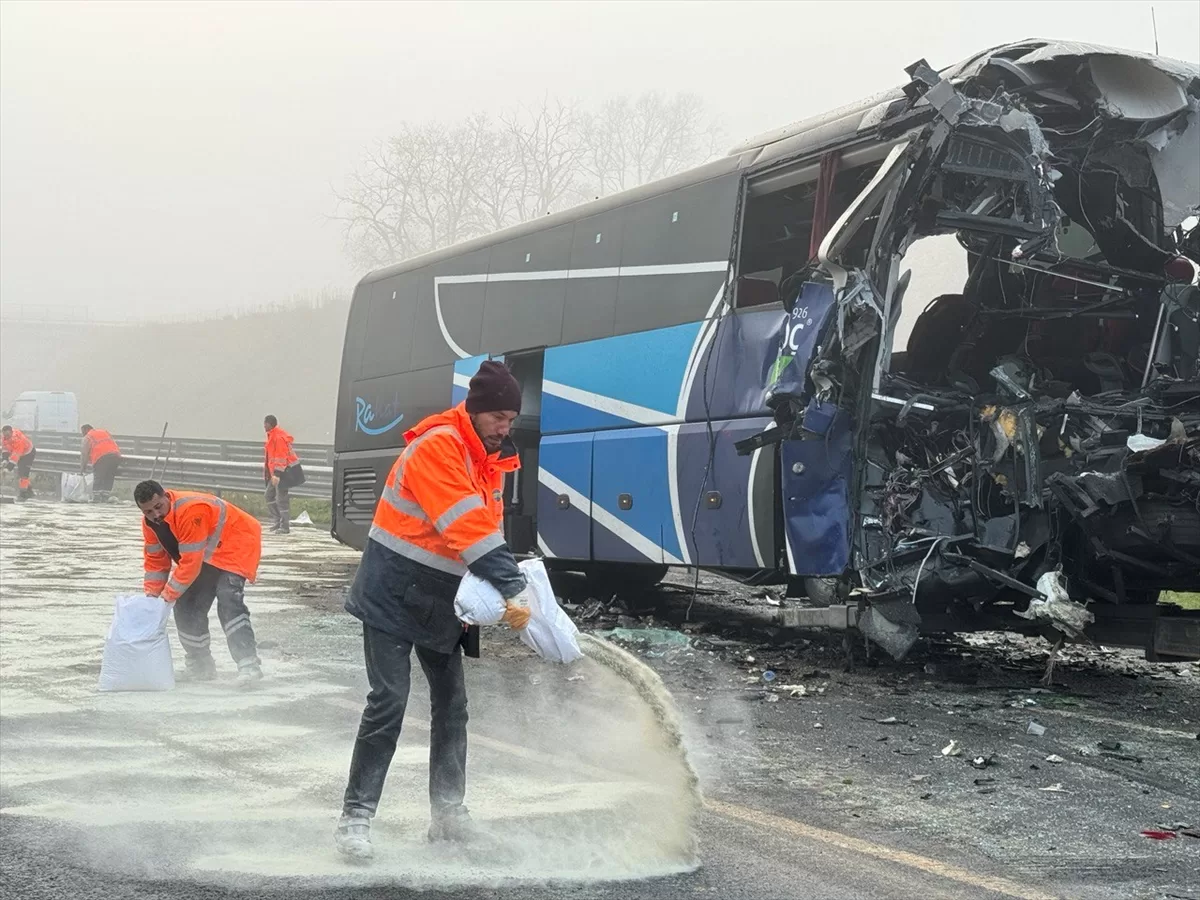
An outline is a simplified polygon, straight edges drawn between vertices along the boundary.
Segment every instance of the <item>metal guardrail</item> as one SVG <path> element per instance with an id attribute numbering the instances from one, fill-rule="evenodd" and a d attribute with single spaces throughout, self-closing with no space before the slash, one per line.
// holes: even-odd
<path id="1" fill-rule="evenodd" d="M 229 491 L 256 493 L 264 489 L 263 466 L 263 446 L 262 442 L 166 438 L 157 437 L 130 435 L 113 435 L 121 449 L 123 461 L 118 477 L 123 480 L 140 480 L 154 476 L 170 486 L 206 489 L 214 492 Z M 329 499 L 332 495 L 333 473 L 333 449 L 331 445 L 315 444 L 294 444 L 293 448 L 300 458 L 307 479 L 304 484 L 291 489 L 291 495 Z M 31 434 L 37 453 L 33 470 L 61 472 L 79 472 L 81 436 L 58 432 Z"/>

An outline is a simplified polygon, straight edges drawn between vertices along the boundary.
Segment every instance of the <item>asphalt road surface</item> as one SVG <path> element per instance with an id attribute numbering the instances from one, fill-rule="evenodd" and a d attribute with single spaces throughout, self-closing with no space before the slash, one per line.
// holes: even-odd
<path id="1" fill-rule="evenodd" d="M 159 693 L 99 694 L 95 686 L 114 595 L 140 588 L 140 530 L 133 506 L 70 506 L 47 502 L 0 508 L 0 886 L 13 898 L 421 897 L 1022 898 L 1135 896 L 1126 880 L 1098 883 L 1064 869 L 1051 877 L 997 861 L 974 840 L 931 840 L 927 828 L 893 829 L 857 819 L 850 828 L 809 807 L 806 792 L 766 772 L 762 759 L 789 760 L 797 742 L 812 743 L 808 719 L 773 732 L 734 689 L 699 692 L 678 669 L 669 681 L 688 721 L 689 753 L 701 777 L 705 805 L 694 817 L 684 768 L 628 685 L 590 661 L 557 668 L 538 662 L 506 632 L 488 633 L 482 660 L 470 663 L 471 740 L 468 801 L 485 839 L 461 848 L 424 842 L 428 698 L 417 675 L 406 727 L 375 826 L 377 858 L 369 867 L 349 867 L 333 851 L 332 834 L 365 685 L 358 624 L 336 608 L 356 556 L 316 528 L 265 539 L 263 571 L 246 593 L 268 677 L 256 691 L 238 692 L 213 611 L 213 645 L 222 679 Z M 1138 896 L 1165 896 L 1161 884 L 1187 891 L 1186 860 L 1170 859 Z M 745 680 L 741 671 L 719 671 L 731 684 Z M 176 663 L 182 654 L 171 627 Z"/>

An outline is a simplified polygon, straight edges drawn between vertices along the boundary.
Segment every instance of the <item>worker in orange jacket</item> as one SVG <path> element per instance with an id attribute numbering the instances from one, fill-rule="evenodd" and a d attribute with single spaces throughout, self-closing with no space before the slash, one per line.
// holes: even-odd
<path id="1" fill-rule="evenodd" d="M 157 481 L 149 480 L 137 484 L 133 497 L 144 514 L 142 529 L 144 541 L 145 593 L 173 604 L 177 633 L 184 650 L 187 676 L 194 680 L 211 680 L 217 675 L 210 647 L 208 615 L 214 599 L 231 654 L 238 667 L 238 686 L 249 686 L 263 677 L 255 637 L 243 596 L 246 581 L 254 582 L 261 553 L 261 527 L 257 520 L 232 504 L 206 493 L 166 490 Z"/>
<path id="2" fill-rule="evenodd" d="M 463 651 L 478 657 L 478 630 L 464 626 L 455 615 L 454 600 L 462 575 L 469 571 L 493 584 L 506 600 L 505 622 L 518 630 L 528 625 L 531 592 L 502 534 L 504 475 L 519 468 L 517 453 L 508 436 L 522 404 L 518 383 L 503 363 L 486 361 L 471 380 L 466 402 L 426 419 L 404 434 L 406 446 L 391 470 L 378 503 L 361 562 L 345 608 L 363 622 L 365 660 L 370 690 L 358 732 L 335 841 L 341 854 L 357 861 L 371 857 L 370 829 L 401 728 L 410 686 L 410 655 L 414 649 L 430 686 L 431 710 L 430 763 L 431 840 L 466 840 L 474 831 L 465 805 L 467 702 L 462 659 Z"/>
<path id="3" fill-rule="evenodd" d="M 80 429 L 83 436 L 81 447 L 81 472 L 87 472 L 90 467 L 93 473 L 93 502 L 106 502 L 111 494 L 115 478 L 121 462 L 121 456 L 119 446 L 108 431 L 95 428 L 89 424 L 83 424 Z"/>
<path id="4" fill-rule="evenodd" d="M 267 415 L 264 420 L 265 435 L 264 458 L 265 500 L 273 522 L 270 532 L 286 534 L 290 533 L 290 489 L 304 480 L 298 457 L 293 448 L 293 437 L 279 426 L 275 415 Z"/>
<path id="5" fill-rule="evenodd" d="M 31 485 L 31 472 L 36 453 L 32 440 L 21 431 L 5 424 L 0 430 L 3 462 L 8 470 L 16 470 L 18 481 L 18 491 L 16 499 L 20 501 L 31 499 L 34 495 Z"/>

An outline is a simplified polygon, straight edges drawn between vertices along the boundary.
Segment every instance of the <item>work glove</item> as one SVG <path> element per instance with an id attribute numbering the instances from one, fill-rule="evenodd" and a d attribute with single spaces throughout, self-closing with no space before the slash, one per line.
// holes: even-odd
<path id="1" fill-rule="evenodd" d="M 506 599 L 506 609 L 500 621 L 514 630 L 520 631 L 527 627 L 531 616 L 531 602 L 533 598 L 533 589 L 528 586 L 514 597 Z"/>

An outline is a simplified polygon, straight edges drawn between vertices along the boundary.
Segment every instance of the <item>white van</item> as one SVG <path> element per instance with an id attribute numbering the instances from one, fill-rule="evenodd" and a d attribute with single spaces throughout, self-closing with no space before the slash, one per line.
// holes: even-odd
<path id="1" fill-rule="evenodd" d="M 61 432 L 78 433 L 79 424 L 77 398 L 73 392 L 55 391 L 23 391 L 14 401 L 12 405 L 2 416 L 3 423 L 27 433 L 42 432 Z"/>

